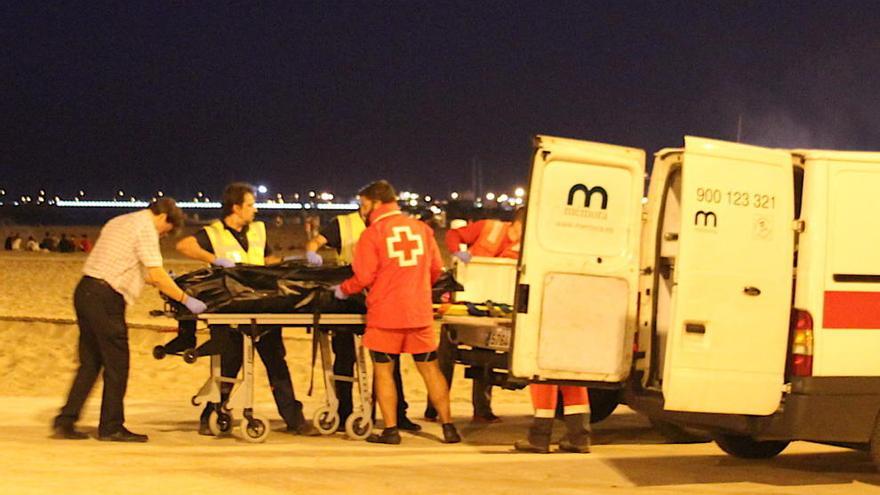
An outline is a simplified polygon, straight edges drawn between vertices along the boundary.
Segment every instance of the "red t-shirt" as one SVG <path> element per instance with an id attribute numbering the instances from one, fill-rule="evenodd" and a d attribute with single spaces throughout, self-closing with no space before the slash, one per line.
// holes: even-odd
<path id="1" fill-rule="evenodd" d="M 347 294 L 353 294 L 369 287 L 367 298 L 367 326 L 386 329 L 395 329 L 425 327 L 431 325 L 433 321 L 431 290 L 433 284 L 442 272 L 442 260 L 432 229 L 422 222 L 403 215 L 395 202 L 378 207 L 370 216 L 370 224 L 360 237 L 356 247 L 353 265 L 354 276 L 343 283 L 340 288 Z"/>

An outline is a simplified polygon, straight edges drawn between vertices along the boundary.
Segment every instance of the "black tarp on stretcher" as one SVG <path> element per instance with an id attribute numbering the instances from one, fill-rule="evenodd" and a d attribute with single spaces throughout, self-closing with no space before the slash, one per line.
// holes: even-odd
<path id="1" fill-rule="evenodd" d="M 365 297 L 357 293 L 344 300 L 337 300 L 329 289 L 354 275 L 350 266 L 311 266 L 299 261 L 291 261 L 269 266 L 243 265 L 228 268 L 210 267 L 190 272 L 175 278 L 175 282 L 190 295 L 203 301 L 208 306 L 207 313 L 305 313 L 366 314 Z M 443 293 L 463 290 L 448 271 L 442 275 L 433 288 L 433 298 L 438 301 Z M 180 303 L 170 302 L 178 315 L 188 314 L 188 310 Z"/>

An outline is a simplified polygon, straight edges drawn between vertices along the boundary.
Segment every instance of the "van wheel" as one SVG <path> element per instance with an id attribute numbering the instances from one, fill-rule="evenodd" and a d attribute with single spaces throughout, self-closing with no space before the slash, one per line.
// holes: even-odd
<path id="1" fill-rule="evenodd" d="M 613 413 L 620 401 L 620 394 L 619 390 L 589 388 L 588 393 L 590 408 L 590 423 L 596 423 L 605 419 Z"/>
<path id="2" fill-rule="evenodd" d="M 759 441 L 747 436 L 724 434 L 719 433 L 714 436 L 715 441 L 722 450 L 728 454 L 736 457 L 750 459 L 769 459 L 779 454 L 787 447 L 790 442 L 774 440 L 770 441 Z"/>

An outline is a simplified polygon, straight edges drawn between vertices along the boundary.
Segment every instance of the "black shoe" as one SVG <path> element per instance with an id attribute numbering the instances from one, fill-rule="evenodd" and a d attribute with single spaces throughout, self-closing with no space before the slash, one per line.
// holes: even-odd
<path id="1" fill-rule="evenodd" d="M 390 428 L 385 428 L 381 434 L 371 434 L 366 440 L 367 442 L 372 443 L 391 444 L 396 445 L 401 443 L 401 438 L 397 427 Z"/>
<path id="2" fill-rule="evenodd" d="M 53 435 L 49 438 L 58 439 L 77 440 L 81 440 L 89 438 L 87 433 L 76 430 L 72 424 L 66 424 L 64 425 L 56 425 L 53 429 Z"/>
<path id="3" fill-rule="evenodd" d="M 321 436 L 321 432 L 310 422 L 304 421 L 295 426 L 288 425 L 286 431 L 291 434 L 310 437 Z"/>
<path id="4" fill-rule="evenodd" d="M 462 440 L 454 424 L 452 423 L 446 423 L 442 425 L 442 429 L 444 438 L 444 443 L 458 443 Z"/>
<path id="5" fill-rule="evenodd" d="M 148 441 L 148 436 L 131 432 L 124 427 L 122 427 L 114 433 L 107 435 L 99 435 L 97 440 L 104 441 L 127 442 L 137 442 L 142 443 Z"/>
<path id="6" fill-rule="evenodd" d="M 415 423 L 405 416 L 398 420 L 398 426 L 397 424 L 398 429 L 406 431 L 418 432 L 422 430 L 421 425 Z"/>

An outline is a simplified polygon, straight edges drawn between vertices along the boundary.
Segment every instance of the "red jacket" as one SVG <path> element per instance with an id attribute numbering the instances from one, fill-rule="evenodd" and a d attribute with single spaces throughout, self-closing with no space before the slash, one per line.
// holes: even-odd
<path id="1" fill-rule="evenodd" d="M 460 228 L 449 230 L 446 235 L 445 240 L 450 253 L 454 253 L 460 250 L 459 244 L 467 244 L 470 255 L 488 257 L 519 258 L 520 242 L 514 242 L 507 236 L 512 223 L 495 220 L 481 220 Z"/>
<path id="2" fill-rule="evenodd" d="M 395 202 L 378 207 L 370 216 L 370 225 L 361 235 L 356 246 L 353 267 L 354 275 L 340 286 L 345 294 L 353 294 L 369 288 L 367 299 L 367 326 L 385 329 L 428 327 L 433 321 L 431 290 L 433 284 L 442 272 L 442 260 L 432 229 L 422 222 L 403 215 Z"/>

